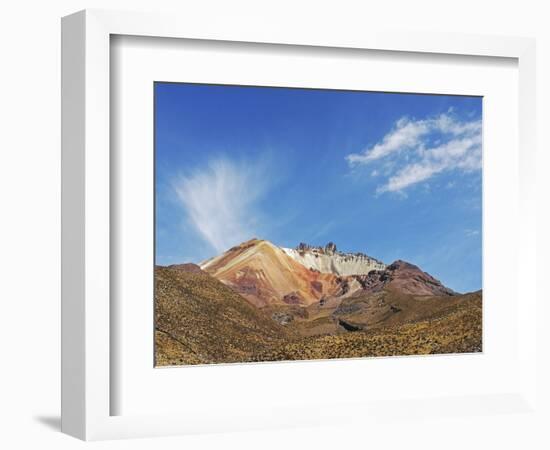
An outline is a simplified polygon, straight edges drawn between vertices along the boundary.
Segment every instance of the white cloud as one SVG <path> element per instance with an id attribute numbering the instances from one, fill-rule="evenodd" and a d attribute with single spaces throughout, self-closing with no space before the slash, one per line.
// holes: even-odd
<path id="1" fill-rule="evenodd" d="M 380 143 L 375 144 L 372 148 L 368 149 L 361 153 L 351 154 L 346 157 L 347 161 L 351 164 L 356 164 L 367 163 L 384 157 L 396 152 L 412 148 L 417 145 L 419 138 L 423 136 L 429 132 L 429 124 L 425 121 L 410 122 L 407 118 L 402 118 L 395 125 L 394 130 L 386 135 Z"/>
<path id="2" fill-rule="evenodd" d="M 427 180 L 439 173 L 452 170 L 460 170 L 464 172 L 470 172 L 481 168 L 482 153 L 481 120 L 463 121 L 459 120 L 450 112 L 435 117 L 422 120 L 411 120 L 405 117 L 398 120 L 393 128 L 381 141 L 359 153 L 350 154 L 346 158 L 350 166 L 373 164 L 379 161 L 386 167 L 391 167 L 391 171 L 385 171 L 386 182 L 377 188 L 377 193 L 402 191 L 408 187 Z"/>
<path id="3" fill-rule="evenodd" d="M 390 177 L 386 184 L 377 188 L 377 193 L 381 193 L 389 191 L 400 191 L 411 185 L 428 179 L 432 176 L 440 171 L 440 166 L 420 163 L 416 163 L 404 167 L 394 176 Z"/>
<path id="4" fill-rule="evenodd" d="M 236 163 L 228 159 L 221 158 L 212 161 L 205 167 L 185 176 L 180 176 L 173 185 L 177 197 L 184 209 L 190 224 L 194 227 L 201 237 L 218 252 L 222 252 L 235 245 L 255 236 L 257 212 L 255 208 L 256 203 L 267 187 L 265 170 L 263 164 L 242 162 Z"/>

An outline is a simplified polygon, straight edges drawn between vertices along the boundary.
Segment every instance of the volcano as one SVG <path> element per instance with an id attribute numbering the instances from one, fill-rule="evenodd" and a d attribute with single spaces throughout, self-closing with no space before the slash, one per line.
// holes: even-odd
<path id="1" fill-rule="evenodd" d="M 302 243 L 294 249 L 279 247 L 268 241 L 254 238 L 230 249 L 222 254 L 201 263 L 200 268 L 231 288 L 257 307 L 276 305 L 293 305 L 308 306 L 318 303 L 335 305 L 345 298 L 378 291 L 388 287 L 413 295 L 451 295 L 456 294 L 440 282 L 414 265 L 403 261 L 397 261 L 389 265 L 363 253 L 349 253 L 339 252 L 335 244 L 331 242 L 324 247 L 315 247 Z"/>
<path id="2" fill-rule="evenodd" d="M 155 282 L 156 364 L 162 365 L 197 364 L 330 358 L 481 351 L 482 293 L 458 294 L 414 264 L 401 260 L 388 264 L 366 254 L 340 252 L 332 241 L 322 248 L 301 243 L 293 249 L 277 246 L 266 240 L 254 238 L 231 248 L 225 252 L 199 264 L 187 263 L 155 268 Z"/>

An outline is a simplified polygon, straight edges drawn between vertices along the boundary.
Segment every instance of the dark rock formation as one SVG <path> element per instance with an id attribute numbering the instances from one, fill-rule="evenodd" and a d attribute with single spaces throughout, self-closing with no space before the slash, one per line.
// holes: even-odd
<path id="1" fill-rule="evenodd" d="M 332 255 L 336 253 L 337 252 L 337 248 L 335 244 L 332 242 L 328 242 L 324 249 L 325 254 Z"/>
<path id="2" fill-rule="evenodd" d="M 346 331 L 354 332 L 355 331 L 359 331 L 363 329 L 361 326 L 355 325 L 342 319 L 339 319 L 338 322 L 339 325 L 343 327 Z"/>

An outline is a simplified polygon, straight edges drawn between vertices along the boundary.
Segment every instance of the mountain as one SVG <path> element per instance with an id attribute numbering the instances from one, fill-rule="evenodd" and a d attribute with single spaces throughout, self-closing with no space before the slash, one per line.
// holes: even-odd
<path id="1" fill-rule="evenodd" d="M 186 264 L 176 266 L 155 268 L 155 295 L 156 365 L 195 364 L 222 362 L 241 362 L 249 360 L 252 355 L 265 350 L 276 343 L 287 341 L 292 335 L 290 330 L 284 328 L 225 285 L 201 270 L 197 265 Z"/>
<path id="2" fill-rule="evenodd" d="M 294 305 L 309 306 L 320 302 L 329 306 L 337 306 L 342 299 L 365 293 L 379 291 L 387 287 L 391 287 L 412 295 L 454 295 L 453 291 L 445 287 L 437 280 L 410 263 L 399 260 L 388 266 L 376 259 L 362 253 L 341 253 L 333 242 L 324 247 L 312 247 L 302 243 L 295 249 L 281 248 L 265 240 L 251 239 L 201 264 L 201 269 L 218 279 L 258 307 L 278 305 Z"/>
<path id="3" fill-rule="evenodd" d="M 277 304 L 288 304 L 309 305 L 317 302 L 325 296 L 340 295 L 342 290 L 342 280 L 333 273 L 323 273 L 306 267 L 292 258 L 282 249 L 265 240 L 252 239 L 230 249 L 224 253 L 201 264 L 201 269 L 218 279 L 258 307 Z"/>
<path id="4" fill-rule="evenodd" d="M 422 270 L 418 267 L 405 261 L 398 260 L 387 266 L 382 270 L 376 270 L 369 272 L 366 276 L 356 277 L 366 292 L 376 292 L 386 288 L 403 293 L 420 296 L 449 296 L 457 294 L 454 291 L 444 286 L 441 282 Z"/>
<path id="5" fill-rule="evenodd" d="M 365 254 L 339 252 L 332 242 L 321 248 L 301 244 L 295 249 L 281 248 L 265 240 L 252 239 L 198 265 L 189 263 L 155 268 L 155 352 L 157 365 L 221 363 L 294 359 L 308 359 L 481 351 L 482 293 L 458 294 L 418 267 L 406 261 L 398 260 L 388 265 Z"/>

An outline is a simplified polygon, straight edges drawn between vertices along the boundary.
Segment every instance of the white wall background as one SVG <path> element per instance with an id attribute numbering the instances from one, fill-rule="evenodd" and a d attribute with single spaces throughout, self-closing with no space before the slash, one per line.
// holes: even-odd
<path id="1" fill-rule="evenodd" d="M 126 9 L 148 11 L 167 10 L 196 15 L 197 19 L 208 21 L 213 14 L 228 18 L 245 15 L 251 20 L 263 16 L 284 26 L 288 21 L 309 26 L 332 28 L 342 26 L 368 29 L 371 23 L 387 23 L 389 28 L 412 30 L 469 32 L 473 33 L 529 36 L 538 38 L 538 189 L 540 206 L 538 272 L 541 285 L 550 266 L 545 260 L 549 248 L 550 162 L 550 140 L 547 133 L 550 126 L 550 14 L 545 0 L 465 0 L 457 1 L 427 0 L 329 1 L 261 1 L 77 0 L 11 0 L 0 5 L 0 194 L 2 215 L 0 219 L 0 350 L 0 447 L 8 449 L 29 448 L 82 448 L 85 444 L 59 433 L 60 255 L 60 17 L 83 8 Z M 531 416 L 500 415 L 488 417 L 404 421 L 401 425 L 353 428 L 323 428 L 221 435 L 93 443 L 94 448 L 149 448 L 156 445 L 171 448 L 297 448 L 303 446 L 314 448 L 360 447 L 393 448 L 550 448 L 546 430 L 550 417 L 535 419 Z M 539 350 L 542 376 L 550 379 L 548 359 L 549 331 L 540 326 L 541 346 Z M 548 322 L 550 297 L 539 291 L 539 315 L 541 325 Z M 548 381 L 542 384 L 541 396 L 549 404 Z"/>

